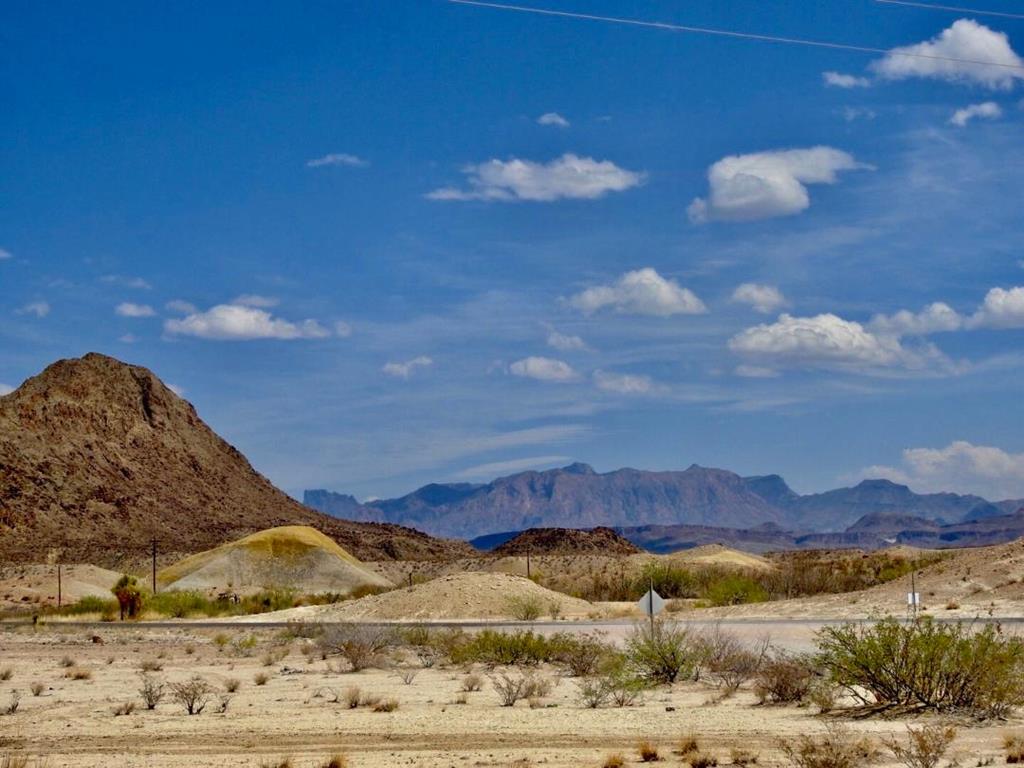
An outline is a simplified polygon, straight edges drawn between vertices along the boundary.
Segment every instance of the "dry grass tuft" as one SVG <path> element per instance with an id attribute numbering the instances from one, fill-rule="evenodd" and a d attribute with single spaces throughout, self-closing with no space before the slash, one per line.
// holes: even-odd
<path id="1" fill-rule="evenodd" d="M 661 759 L 658 749 L 654 744 L 647 740 L 641 740 L 637 746 L 637 751 L 640 758 L 641 762 L 656 762 Z"/>
<path id="2" fill-rule="evenodd" d="M 625 759 L 620 753 L 615 753 L 606 757 L 602 764 L 602 768 L 623 768 L 626 764 Z"/>

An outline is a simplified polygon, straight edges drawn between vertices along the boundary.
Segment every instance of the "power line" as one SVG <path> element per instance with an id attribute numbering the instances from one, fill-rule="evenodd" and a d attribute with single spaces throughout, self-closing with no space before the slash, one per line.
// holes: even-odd
<path id="1" fill-rule="evenodd" d="M 478 0 L 447 0 L 455 4 L 555 17 L 593 21 L 615 24 L 724 37 L 838 50 L 952 62 L 1024 71 L 1024 65 L 961 58 L 825 41 L 742 32 L 719 29 L 580 13 Z"/>
<path id="2" fill-rule="evenodd" d="M 1015 19 L 1024 19 L 1024 14 L 994 11 L 954 6 L 942 5 L 920 2 L 914 2 L 910 0 L 875 0 L 875 2 L 884 4 L 950 12 Z"/>

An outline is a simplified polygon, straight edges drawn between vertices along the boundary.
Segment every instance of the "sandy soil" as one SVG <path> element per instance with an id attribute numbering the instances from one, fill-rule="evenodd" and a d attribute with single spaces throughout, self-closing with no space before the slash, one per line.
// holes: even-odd
<path id="1" fill-rule="evenodd" d="M 40 564 L 0 565 L 0 608 L 22 608 L 26 606 L 57 605 L 57 566 Z M 110 598 L 110 590 L 120 576 L 118 573 L 88 564 L 64 564 L 61 569 L 61 591 L 64 604 L 75 602 L 87 596 Z"/>
<path id="2" fill-rule="evenodd" d="M 90 632 L 68 626 L 0 632 L 0 668 L 11 667 L 14 676 L 0 683 L 0 704 L 6 704 L 13 689 L 23 694 L 16 714 L 0 717 L 0 755 L 14 752 L 43 758 L 48 768 L 243 766 L 275 765 L 286 756 L 299 768 L 316 768 L 333 752 L 345 751 L 353 768 L 545 765 L 550 768 L 598 767 L 610 752 L 623 752 L 630 766 L 640 764 L 634 746 L 642 737 L 657 743 L 669 764 L 680 764 L 671 751 L 679 737 L 692 733 L 726 765 L 732 747 L 740 746 L 760 754 L 759 765 L 783 765 L 777 739 L 824 730 L 824 721 L 805 708 L 757 706 L 747 691 L 715 704 L 715 690 L 691 682 L 652 692 L 640 707 L 591 710 L 580 707 L 572 679 L 560 679 L 552 694 L 535 709 L 522 702 L 512 709 L 500 707 L 491 686 L 466 695 L 467 704 L 456 704 L 464 669 L 423 669 L 408 686 L 391 671 L 375 670 L 354 674 L 331 671 L 325 661 L 300 653 L 301 639 L 283 647 L 275 636 L 264 632 L 246 657 L 232 650 L 233 642 L 220 646 L 210 632 L 100 629 L 93 643 Z M 155 674 L 175 682 L 197 673 L 221 686 L 228 677 L 242 681 L 225 714 L 214 712 L 215 702 L 199 716 L 186 716 L 178 705 L 166 699 L 154 710 L 115 717 L 113 707 L 138 698 L 138 665 L 144 660 L 159 660 L 164 668 Z M 987 756 L 1001 761 L 1002 735 L 1022 729 L 1020 719 L 1009 722 L 962 727 L 955 748 L 971 766 Z M 401 702 L 397 712 L 379 713 L 331 702 L 332 693 L 352 687 Z M 904 723 L 892 719 L 848 722 L 849 728 L 875 737 L 904 733 Z M 60 660 L 66 656 L 93 674 L 86 680 L 67 679 Z M 262 657 L 267 651 L 288 648 L 288 655 L 264 667 Z M 32 680 L 46 686 L 39 697 L 28 692 Z M 263 687 L 253 683 L 258 672 L 270 675 Z M 895 766 L 884 758 L 874 765 Z"/>

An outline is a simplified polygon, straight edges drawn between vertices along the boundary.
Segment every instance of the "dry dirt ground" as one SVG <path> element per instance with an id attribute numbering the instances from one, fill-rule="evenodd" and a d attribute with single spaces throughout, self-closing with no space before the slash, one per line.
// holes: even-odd
<path id="1" fill-rule="evenodd" d="M 0 754 L 28 754 L 49 768 L 244 766 L 277 766 L 287 756 L 297 768 L 317 768 L 333 753 L 345 752 L 352 768 L 488 766 L 599 767 L 610 753 L 621 752 L 629 765 L 638 765 L 637 740 L 648 739 L 660 747 L 664 765 L 682 764 L 673 750 L 681 736 L 692 734 L 725 765 L 734 746 L 759 753 L 758 766 L 784 765 L 777 740 L 824 730 L 825 721 L 807 708 L 757 706 L 749 690 L 716 704 L 714 689 L 689 682 L 651 692 L 641 706 L 593 710 L 581 708 L 573 679 L 560 678 L 552 694 L 533 709 L 525 701 L 512 708 L 501 707 L 489 683 L 457 704 L 465 669 L 426 669 L 406 685 L 393 671 L 373 670 L 353 674 L 334 671 L 320 657 L 301 653 L 302 639 L 283 645 L 279 634 L 230 628 L 228 637 L 186 628 L 163 630 L 145 628 L 86 630 L 77 626 L 0 629 L 0 671 L 10 667 L 13 676 L 0 682 L 0 706 L 6 705 L 15 689 L 23 695 L 16 713 L 0 717 Z M 187 716 L 179 705 L 165 698 L 153 712 L 139 706 L 134 713 L 115 717 L 114 707 L 138 699 L 139 665 L 146 660 L 157 661 L 163 668 L 154 674 L 174 683 L 197 673 L 221 687 L 231 677 L 242 682 L 224 714 L 215 712 L 216 698 L 199 716 Z M 990 757 L 1002 764 L 1002 736 L 1024 731 L 1024 722 L 1017 718 L 1007 722 L 962 726 L 955 747 L 965 767 Z M 330 701 L 351 686 L 381 697 L 398 699 L 399 709 L 385 714 Z M 905 720 L 857 720 L 847 726 L 878 741 L 887 734 L 904 734 Z M 88 680 L 66 677 L 69 668 L 89 670 Z M 254 648 L 242 649 L 241 639 L 258 638 Z M 884 757 L 873 765 L 887 768 L 897 764 Z M 44 687 L 37 697 L 29 689 L 36 680 Z M 269 675 L 264 686 L 254 683 L 260 673 Z M 278 651 L 267 666 L 263 656 Z M 63 667 L 65 656 L 74 666 Z"/>

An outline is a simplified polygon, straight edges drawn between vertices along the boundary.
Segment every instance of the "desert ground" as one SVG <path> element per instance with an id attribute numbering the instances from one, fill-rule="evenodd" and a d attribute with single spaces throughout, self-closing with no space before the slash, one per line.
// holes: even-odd
<path id="1" fill-rule="evenodd" d="M 640 764 L 636 744 L 645 738 L 657 746 L 665 764 L 682 764 L 674 750 L 683 736 L 696 735 L 703 750 L 727 765 L 735 748 L 757 756 L 759 765 L 784 765 L 779 740 L 824 731 L 831 719 L 807 707 L 759 705 L 746 688 L 723 700 L 710 684 L 687 682 L 652 690 L 632 707 L 587 709 L 578 700 L 576 681 L 551 668 L 538 671 L 553 682 L 553 690 L 538 701 L 502 708 L 483 668 L 421 668 L 400 654 L 391 660 L 398 668 L 343 672 L 335 662 L 301 650 L 308 640 L 283 637 L 280 631 L 157 629 L 142 627 L 93 629 L 53 624 L 40 627 L 7 628 L 0 635 L 0 669 L 11 669 L 11 678 L 0 682 L 0 703 L 7 704 L 13 691 L 22 694 L 16 713 L 0 717 L 0 754 L 23 755 L 50 768 L 132 766 L 279 766 L 288 758 L 294 766 L 321 766 L 334 754 L 344 754 L 353 768 L 483 766 L 600 767 L 612 753 L 622 753 L 627 765 Z M 151 711 L 143 708 L 138 691 L 142 664 L 160 668 L 150 674 L 171 683 L 200 674 L 217 688 L 203 713 L 191 716 L 167 696 Z M 982 765 L 987 758 L 1003 762 L 1002 737 L 1024 730 L 1024 722 L 1017 718 L 961 727 L 953 749 L 964 765 Z M 934 718 L 845 720 L 845 727 L 880 744 L 885 735 L 904 736 L 906 723 L 937 722 Z M 395 711 L 377 713 L 367 706 L 349 710 L 344 698 L 356 686 L 366 695 L 398 701 Z M 463 694 L 462 681 L 471 670 L 483 675 L 483 690 Z M 231 679 L 240 683 L 222 713 L 218 697 Z M 898 765 L 882 750 L 874 766 Z M 115 715 L 115 710 L 130 701 L 137 705 L 131 714 Z M 400 678 L 398 670 L 416 671 L 409 683 Z"/>

